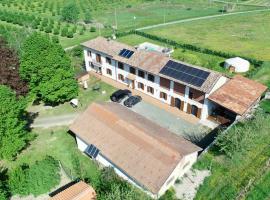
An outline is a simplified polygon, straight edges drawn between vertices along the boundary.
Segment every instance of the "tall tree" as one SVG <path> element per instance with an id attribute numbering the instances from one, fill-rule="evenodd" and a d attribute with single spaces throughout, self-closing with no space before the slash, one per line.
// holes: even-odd
<path id="1" fill-rule="evenodd" d="M 60 45 L 52 42 L 49 37 L 44 36 L 37 33 L 35 33 L 28 38 L 27 38 L 22 48 L 20 74 L 23 79 L 29 82 L 31 91 L 32 91 L 42 100 L 47 103 L 56 104 L 64 102 L 73 98 L 77 96 L 78 90 L 78 86 L 76 81 L 74 78 L 74 71 L 71 66 L 71 62 L 69 58 L 64 51 Z"/>
<path id="2" fill-rule="evenodd" d="M 76 22 L 78 20 L 80 11 L 75 2 L 71 2 L 69 3 L 65 6 L 63 7 L 62 12 L 62 16 L 63 20 L 67 21 L 68 22 Z"/>
<path id="3" fill-rule="evenodd" d="M 25 128 L 26 123 L 23 117 L 24 110 L 26 106 L 26 102 L 22 99 L 17 99 L 15 93 L 9 88 L 0 84 L 0 114 L 1 118 L 0 123 L 0 158 L 11 159 L 15 157 L 18 153 L 21 150 L 25 147 L 26 143 L 29 138 L 29 135 Z"/>
<path id="4" fill-rule="evenodd" d="M 1 59 L 0 66 L 0 84 L 4 85 L 8 85 L 11 89 L 15 90 L 16 94 L 19 95 L 26 95 L 28 91 L 28 87 L 27 83 L 20 78 L 19 73 L 19 60 L 14 50 L 9 48 L 4 40 L 0 38 L 0 61 Z"/>

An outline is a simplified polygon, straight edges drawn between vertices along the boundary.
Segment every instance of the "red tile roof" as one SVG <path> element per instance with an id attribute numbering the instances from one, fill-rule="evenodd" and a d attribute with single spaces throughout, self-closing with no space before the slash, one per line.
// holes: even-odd
<path id="1" fill-rule="evenodd" d="M 51 198 L 49 199 L 52 200 L 96 200 L 96 194 L 93 188 L 89 185 L 84 182 L 81 181 L 69 187 Z"/>
<path id="2" fill-rule="evenodd" d="M 236 76 L 223 85 L 223 86 L 211 94 L 208 98 L 213 101 L 222 106 L 236 113 L 236 114 L 243 115 L 261 96 L 267 89 L 267 87 L 259 83 L 252 80 L 246 78 L 240 75 L 236 75 Z"/>
<path id="3" fill-rule="evenodd" d="M 70 130 L 87 143 L 95 145 L 105 157 L 112 161 L 115 165 L 135 180 L 135 181 L 155 194 L 159 191 L 161 187 L 184 156 L 194 152 L 200 151 L 201 149 L 195 145 L 181 137 L 174 134 L 136 113 L 119 104 L 110 102 L 101 104 L 94 103 L 88 107 L 86 111 L 76 119 L 74 123 L 70 126 Z"/>

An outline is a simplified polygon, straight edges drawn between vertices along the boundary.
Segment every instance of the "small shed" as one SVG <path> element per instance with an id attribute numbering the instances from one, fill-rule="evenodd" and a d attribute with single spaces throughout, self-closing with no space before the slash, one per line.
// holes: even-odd
<path id="1" fill-rule="evenodd" d="M 81 84 L 85 83 L 84 82 L 89 80 L 90 76 L 88 72 L 86 71 L 81 71 L 83 72 L 79 72 L 76 76 L 77 77 L 75 77 L 77 81 Z"/>
<path id="2" fill-rule="evenodd" d="M 236 72 L 240 73 L 243 72 L 247 72 L 249 70 L 250 66 L 250 65 L 249 61 L 246 60 L 239 57 L 234 57 L 236 58 L 232 58 L 225 60 L 224 65 L 225 68 L 230 70 L 232 72 Z"/>

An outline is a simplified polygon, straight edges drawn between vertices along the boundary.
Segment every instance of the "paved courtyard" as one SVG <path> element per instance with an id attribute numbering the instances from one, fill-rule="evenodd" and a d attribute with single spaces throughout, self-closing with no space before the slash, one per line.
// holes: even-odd
<path id="1" fill-rule="evenodd" d="M 143 101 L 131 108 L 133 111 L 141 115 L 167 129 L 178 135 L 180 135 L 194 142 L 200 141 L 210 130 L 206 127 L 202 125 L 198 122 L 196 123 L 192 123 L 179 116 L 177 116 L 167 111 L 147 102 Z"/>

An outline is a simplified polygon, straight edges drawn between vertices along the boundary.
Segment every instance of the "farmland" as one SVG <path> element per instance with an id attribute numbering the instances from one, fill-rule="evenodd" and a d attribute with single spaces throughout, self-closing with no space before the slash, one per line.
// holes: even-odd
<path id="1" fill-rule="evenodd" d="M 266 44 L 270 43 L 270 29 L 268 25 L 270 21 L 270 12 L 266 11 L 267 12 L 245 14 L 212 19 L 203 20 L 186 23 L 172 25 L 148 30 L 144 30 L 148 33 L 187 43 L 212 49 L 224 51 L 259 59 L 266 60 L 270 60 L 270 47 Z"/>
<path id="2" fill-rule="evenodd" d="M 59 38 L 61 44 L 65 47 L 76 45 L 88 39 L 96 37 L 98 35 L 109 35 L 113 33 L 112 27 L 117 25 L 119 31 L 127 30 L 165 22 L 196 17 L 220 14 L 224 8 L 224 5 L 220 3 L 212 3 L 202 0 L 184 0 L 180 2 L 172 0 L 164 2 L 155 0 L 146 2 L 141 0 L 127 0 L 129 1 L 118 0 L 113 2 L 109 1 L 79 0 L 75 2 L 79 12 L 78 20 L 72 23 L 62 20 L 62 9 L 70 2 L 59 0 L 55 1 L 49 0 L 44 1 L 0 0 L 0 25 L 10 25 L 30 30 L 34 30 L 54 36 Z M 257 7 L 243 6 L 229 8 L 229 12 L 234 12 L 246 10 L 258 9 Z"/>

